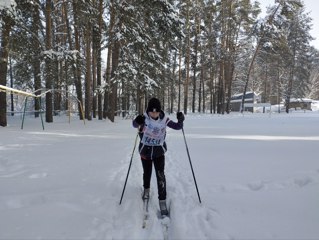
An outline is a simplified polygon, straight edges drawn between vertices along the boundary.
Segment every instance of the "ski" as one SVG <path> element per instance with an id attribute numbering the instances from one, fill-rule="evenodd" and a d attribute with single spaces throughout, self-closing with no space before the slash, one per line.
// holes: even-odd
<path id="1" fill-rule="evenodd" d="M 161 216 L 160 222 L 161 222 L 163 234 L 163 238 L 164 240 L 168 240 L 169 238 L 169 234 L 170 218 L 167 216 Z"/>
<path id="2" fill-rule="evenodd" d="M 170 204 L 169 204 L 167 209 L 168 210 L 164 211 L 159 210 L 158 214 L 158 218 L 160 222 L 162 227 L 163 237 L 164 240 L 168 240 L 169 238 L 169 231 L 171 219 L 170 218 Z"/>
<path id="3" fill-rule="evenodd" d="M 145 199 L 143 199 L 143 221 L 142 228 L 146 228 L 147 221 L 149 216 L 149 209 L 148 211 L 149 203 L 149 198 Z"/>

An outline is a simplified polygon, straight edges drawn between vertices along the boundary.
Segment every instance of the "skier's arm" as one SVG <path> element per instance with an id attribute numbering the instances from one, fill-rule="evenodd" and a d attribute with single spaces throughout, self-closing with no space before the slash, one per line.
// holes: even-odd
<path id="1" fill-rule="evenodd" d="M 183 127 L 183 123 L 185 118 L 183 113 L 182 112 L 178 112 L 177 115 L 178 122 L 173 122 L 175 121 L 168 120 L 167 126 L 173 129 L 178 130 L 182 129 Z"/>
<path id="2" fill-rule="evenodd" d="M 136 123 L 135 118 L 132 122 L 132 124 L 134 128 L 138 128 L 139 125 Z"/>
<path id="3" fill-rule="evenodd" d="M 134 128 L 138 128 L 140 126 L 144 124 L 145 120 L 145 116 L 143 115 L 139 115 L 133 120 L 132 124 Z"/>
<path id="4" fill-rule="evenodd" d="M 167 124 L 168 127 L 173 129 L 175 130 L 179 130 L 183 128 L 183 122 L 175 122 L 171 120 L 169 120 Z"/>

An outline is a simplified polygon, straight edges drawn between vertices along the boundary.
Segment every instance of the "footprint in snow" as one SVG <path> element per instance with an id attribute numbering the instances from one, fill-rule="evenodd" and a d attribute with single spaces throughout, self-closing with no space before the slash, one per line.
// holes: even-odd
<path id="1" fill-rule="evenodd" d="M 264 188 L 265 186 L 266 185 L 262 182 L 254 182 L 256 183 L 251 183 L 247 184 L 248 188 L 253 191 L 258 191 Z"/>
<path id="2" fill-rule="evenodd" d="M 295 179 L 294 182 L 297 186 L 302 187 L 303 187 L 313 182 L 313 179 L 310 177 L 305 177 L 303 178 Z"/>

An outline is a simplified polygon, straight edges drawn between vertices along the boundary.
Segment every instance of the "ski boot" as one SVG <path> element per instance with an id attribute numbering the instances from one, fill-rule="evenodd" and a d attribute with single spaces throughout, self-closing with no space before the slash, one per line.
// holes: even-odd
<path id="1" fill-rule="evenodd" d="M 148 189 L 144 189 L 144 191 L 142 197 L 143 200 L 146 200 L 150 198 L 150 188 L 146 188 Z"/>
<path id="2" fill-rule="evenodd" d="M 168 208 L 167 210 L 166 200 L 159 200 L 159 202 L 160 212 L 163 217 L 166 216 L 168 216 Z"/>

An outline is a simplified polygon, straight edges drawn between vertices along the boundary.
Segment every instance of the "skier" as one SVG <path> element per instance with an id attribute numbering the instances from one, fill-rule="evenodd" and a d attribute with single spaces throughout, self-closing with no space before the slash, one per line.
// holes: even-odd
<path id="1" fill-rule="evenodd" d="M 156 173 L 158 192 L 158 196 L 161 215 L 168 215 L 168 211 L 166 203 L 166 182 L 164 170 L 165 164 L 165 153 L 167 150 L 167 146 L 165 141 L 166 133 L 166 126 L 173 129 L 178 130 L 183 129 L 183 122 L 185 118 L 182 112 L 177 112 L 177 123 L 169 119 L 162 110 L 160 101 L 156 98 L 151 98 L 148 103 L 147 109 L 143 115 L 138 115 L 133 121 L 133 127 L 138 128 L 140 138 L 139 151 L 143 168 L 143 182 L 144 190 L 142 200 L 149 199 L 152 168 L 152 164 L 154 164 Z"/>

